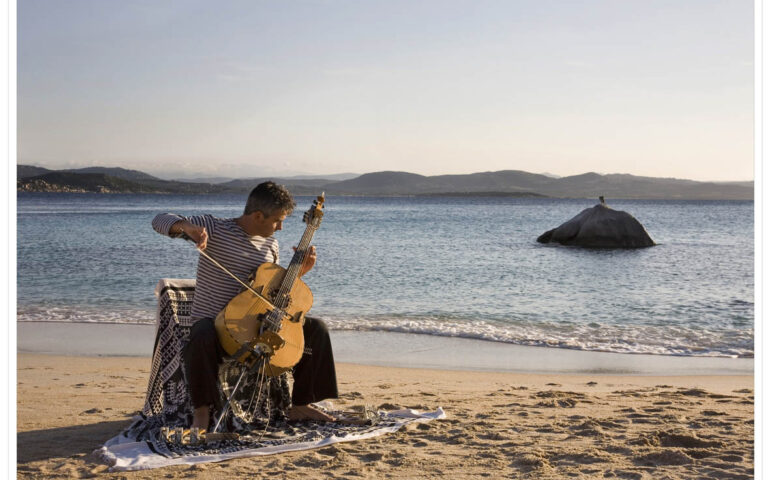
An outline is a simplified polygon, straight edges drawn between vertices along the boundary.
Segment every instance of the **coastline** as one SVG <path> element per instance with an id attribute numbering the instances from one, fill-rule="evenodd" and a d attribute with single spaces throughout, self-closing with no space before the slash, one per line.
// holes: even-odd
<path id="1" fill-rule="evenodd" d="M 454 198 L 491 198 L 500 197 L 530 199 L 559 200 L 595 200 L 595 196 L 591 194 L 582 194 L 561 196 L 541 194 L 534 192 L 470 192 L 460 191 L 458 192 L 424 193 L 333 193 L 327 196 L 332 197 L 369 198 L 437 198 L 445 197 Z M 87 191 L 27 190 L 17 189 L 16 194 L 68 194 L 123 195 L 206 196 L 231 195 L 242 196 L 248 194 L 248 190 L 238 191 L 204 192 L 178 192 L 164 191 L 142 192 L 120 191 Z M 754 202 L 754 197 L 721 197 L 681 196 L 673 195 L 652 197 L 640 195 L 632 196 L 614 195 L 613 199 L 620 201 L 703 202 Z M 317 195 L 317 190 L 297 192 L 296 197 L 312 197 Z"/>
<path id="2" fill-rule="evenodd" d="M 498 342 L 453 337 L 374 331 L 344 331 L 330 330 L 337 362 L 363 365 L 434 369 L 524 373 L 647 375 L 753 375 L 754 358 L 699 357 L 597 352 L 559 348 L 523 346 Z M 46 322 L 17 322 L 17 349 L 19 353 L 79 356 L 150 356 L 154 346 L 155 325 Z"/>
<path id="3" fill-rule="evenodd" d="M 381 408 L 408 407 L 427 411 L 442 406 L 448 418 L 379 437 L 312 450 L 193 466 L 181 465 L 154 470 L 108 473 L 109 466 L 91 452 L 131 423 L 131 419 L 143 406 L 151 362 L 148 356 L 69 356 L 19 353 L 17 367 L 17 466 L 19 478 L 86 478 L 96 476 L 137 479 L 166 478 L 213 478 L 267 475 L 290 479 L 341 478 L 432 478 L 450 475 L 459 479 L 504 477 L 553 479 L 570 477 L 651 479 L 656 478 L 753 478 L 753 375 L 634 375 L 485 372 L 337 364 L 340 398 L 333 403 L 346 407 L 368 404 Z"/>

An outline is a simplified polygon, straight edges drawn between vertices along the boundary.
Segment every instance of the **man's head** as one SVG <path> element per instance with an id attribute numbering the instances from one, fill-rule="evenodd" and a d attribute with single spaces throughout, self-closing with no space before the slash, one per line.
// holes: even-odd
<path id="1" fill-rule="evenodd" d="M 296 205 L 291 194 L 284 186 L 269 181 L 260 184 L 251 191 L 247 200 L 243 216 L 249 223 L 247 232 L 252 235 L 258 235 L 269 238 L 275 231 L 282 229 L 282 222 L 286 216 L 290 215 Z"/>

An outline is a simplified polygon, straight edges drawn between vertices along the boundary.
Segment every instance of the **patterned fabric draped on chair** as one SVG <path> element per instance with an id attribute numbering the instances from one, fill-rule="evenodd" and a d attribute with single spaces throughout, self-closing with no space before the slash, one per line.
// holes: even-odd
<path id="1" fill-rule="evenodd" d="M 158 299 L 156 334 L 149 383 L 142 415 L 145 421 L 138 425 L 146 434 L 162 427 L 190 426 L 192 418 L 192 410 L 185 376 L 182 352 L 188 339 L 192 321 L 190 314 L 196 281 L 188 279 L 161 279 L 157 285 L 155 292 Z M 225 431 L 250 431 L 256 428 L 264 428 L 266 420 L 285 420 L 285 413 L 291 405 L 289 373 L 273 378 L 265 377 L 261 391 L 257 388 L 260 378 L 256 372 L 249 372 L 245 376 L 226 419 Z M 222 407 L 241 371 L 240 364 L 226 361 L 220 368 L 220 390 Z M 213 417 L 218 418 L 219 412 L 213 412 Z M 145 437 L 139 431 L 137 437 Z"/>

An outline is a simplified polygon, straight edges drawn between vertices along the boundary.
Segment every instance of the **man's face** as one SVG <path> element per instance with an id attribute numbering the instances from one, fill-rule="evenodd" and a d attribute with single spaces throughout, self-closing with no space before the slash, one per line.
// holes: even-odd
<path id="1" fill-rule="evenodd" d="M 264 237 L 270 237 L 277 231 L 282 230 L 282 223 L 286 217 L 286 213 L 280 211 L 266 217 L 261 211 L 256 211 L 254 217 L 254 232 L 258 235 Z"/>

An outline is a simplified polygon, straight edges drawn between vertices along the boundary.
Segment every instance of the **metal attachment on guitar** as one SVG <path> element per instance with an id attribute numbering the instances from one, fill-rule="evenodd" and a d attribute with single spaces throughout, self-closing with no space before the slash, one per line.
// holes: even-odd
<path id="1" fill-rule="evenodd" d="M 260 360 L 267 358 L 272 354 L 268 346 L 262 343 L 260 343 L 251 347 L 242 363 L 250 368 L 254 368 Z"/>
<path id="2" fill-rule="evenodd" d="M 252 346 L 249 351 L 250 354 L 245 361 L 246 365 L 250 367 L 254 367 L 258 361 L 268 358 L 275 354 L 275 351 L 281 348 L 285 345 L 285 341 L 281 336 L 274 332 L 265 332 L 259 336 L 259 342 Z"/>
<path id="3" fill-rule="evenodd" d="M 266 356 L 267 357 L 274 355 L 274 349 L 269 345 L 265 343 L 258 343 L 253 347 L 252 352 L 256 357 Z"/>

